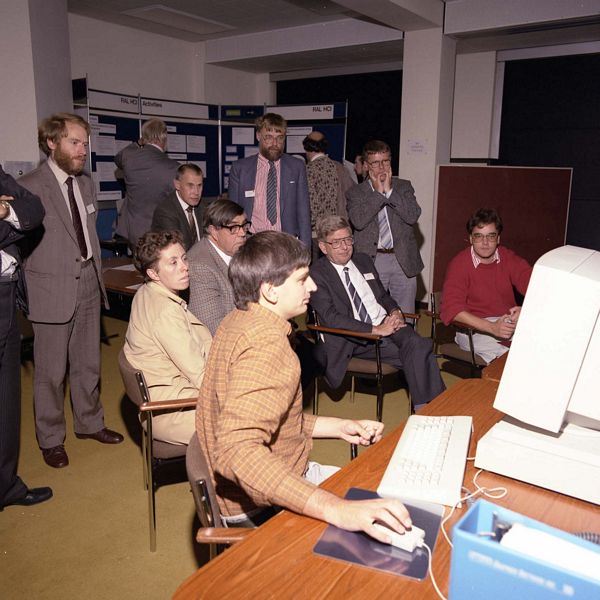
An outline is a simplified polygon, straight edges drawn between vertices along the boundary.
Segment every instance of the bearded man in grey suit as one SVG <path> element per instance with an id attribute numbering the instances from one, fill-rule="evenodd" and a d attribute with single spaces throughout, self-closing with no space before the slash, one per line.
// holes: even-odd
<path id="1" fill-rule="evenodd" d="M 231 167 L 228 191 L 229 199 L 243 207 L 248 219 L 252 220 L 252 233 L 268 230 L 284 231 L 300 239 L 309 248 L 311 244 L 310 204 L 306 173 L 304 162 L 284 153 L 287 124 L 281 115 L 274 113 L 266 113 L 255 121 L 256 135 L 259 146 L 259 154 L 235 161 Z"/>
<path id="2" fill-rule="evenodd" d="M 123 173 L 126 189 L 126 195 L 120 210 L 116 234 L 128 239 L 131 248 L 135 249 L 137 241 L 144 233 L 150 230 L 154 212 L 160 201 L 173 192 L 178 163 L 170 158 L 165 153 L 167 146 L 167 126 L 161 119 L 150 119 L 142 125 L 141 139 L 123 148 L 115 157 L 115 164 Z"/>
<path id="3" fill-rule="evenodd" d="M 199 320 L 207 326 L 213 336 L 223 318 L 235 307 L 233 289 L 228 277 L 228 267 L 232 257 L 244 243 L 251 224 L 247 219 L 243 208 L 237 204 L 228 200 L 217 200 L 209 205 L 204 212 L 204 237 L 195 244 L 188 253 L 190 288 L 190 296 L 189 309 Z"/>
<path id="4" fill-rule="evenodd" d="M 35 170 L 21 178 L 18 183 L 41 198 L 45 211 L 43 225 L 27 241 L 25 252 L 25 273 L 29 297 L 29 318 L 34 328 L 34 401 L 37 438 L 46 464 L 56 468 L 66 467 L 69 461 L 64 445 L 66 431 L 64 411 L 64 382 L 68 373 L 76 437 L 94 439 L 102 443 L 115 444 L 123 441 L 123 436 L 106 428 L 99 394 L 100 372 L 100 299 L 108 306 L 101 274 L 100 249 L 96 229 L 96 203 L 94 186 L 90 178 L 82 173 L 87 156 L 90 127 L 80 116 L 68 113 L 57 113 L 44 120 L 38 128 L 38 143 L 49 159 Z"/>
<path id="5" fill-rule="evenodd" d="M 366 254 L 375 262 L 375 266 L 384 287 L 404 312 L 414 312 L 417 283 L 416 277 L 424 267 L 419 251 L 413 229 L 421 213 L 421 209 L 416 200 L 413 187 L 409 181 L 392 177 L 390 147 L 385 142 L 374 140 L 367 143 L 363 149 L 363 159 L 368 168 L 368 176 L 364 182 L 350 189 L 347 195 L 347 209 L 349 218 L 353 227 L 356 251 Z"/>

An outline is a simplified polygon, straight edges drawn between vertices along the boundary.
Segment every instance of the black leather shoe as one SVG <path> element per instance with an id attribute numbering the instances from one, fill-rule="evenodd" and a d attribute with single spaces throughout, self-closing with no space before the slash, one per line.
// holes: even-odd
<path id="1" fill-rule="evenodd" d="M 61 468 L 65 467 L 69 465 L 69 459 L 64 447 L 62 444 L 51 448 L 41 448 L 44 460 L 48 465 L 54 468 Z"/>
<path id="2" fill-rule="evenodd" d="M 26 495 L 22 498 L 8 503 L 4 506 L 18 505 L 25 506 L 30 506 L 49 500 L 53 495 L 52 489 L 49 487 L 41 487 L 37 488 L 28 489 Z"/>
<path id="3" fill-rule="evenodd" d="M 120 434 L 107 428 L 104 428 L 99 431 L 93 434 L 89 434 L 75 433 L 76 437 L 80 439 L 93 439 L 101 443 L 106 444 L 116 444 L 120 443 L 124 441 L 124 437 Z"/>

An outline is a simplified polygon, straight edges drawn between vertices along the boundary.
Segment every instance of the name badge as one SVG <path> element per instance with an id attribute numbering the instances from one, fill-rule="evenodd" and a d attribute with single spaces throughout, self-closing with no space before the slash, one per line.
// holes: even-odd
<path id="1" fill-rule="evenodd" d="M 375 278 L 373 273 L 365 273 L 364 275 L 364 279 L 367 280 L 374 280 Z"/>
<path id="2" fill-rule="evenodd" d="M 95 206 L 93 204 L 90 204 L 86 205 L 86 210 L 88 214 L 92 214 L 97 211 L 96 210 Z"/>
<path id="3" fill-rule="evenodd" d="M 255 191 L 253 190 L 246 190 L 245 193 L 245 197 L 247 198 L 251 197 L 255 197 Z"/>

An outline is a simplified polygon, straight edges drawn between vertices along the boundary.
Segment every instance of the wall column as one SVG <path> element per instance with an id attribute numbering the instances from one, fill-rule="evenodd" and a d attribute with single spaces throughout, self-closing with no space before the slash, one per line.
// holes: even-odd
<path id="1" fill-rule="evenodd" d="M 419 222 L 419 230 L 421 234 L 420 249 L 425 266 L 417 293 L 417 300 L 428 301 L 428 294 L 431 290 L 433 249 L 435 231 L 436 165 L 450 162 L 450 154 L 456 42 L 444 36 L 440 28 L 424 30 L 406 31 L 404 42 L 402 98 L 399 172 L 401 177 L 411 180 L 422 212 Z"/>

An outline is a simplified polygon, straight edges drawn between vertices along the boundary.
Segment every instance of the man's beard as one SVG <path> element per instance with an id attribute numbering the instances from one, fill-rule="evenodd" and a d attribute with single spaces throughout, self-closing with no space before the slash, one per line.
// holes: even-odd
<path id="1" fill-rule="evenodd" d="M 275 147 L 269 148 L 260 148 L 260 154 L 265 158 L 270 161 L 276 161 L 280 159 L 283 153 L 282 149 Z"/>
<path id="2" fill-rule="evenodd" d="M 64 154 L 58 145 L 53 154 L 52 158 L 61 169 L 68 174 L 75 176 L 80 174 L 83 172 L 83 168 L 85 164 L 84 160 L 79 167 L 79 162 L 65 153 Z"/>

